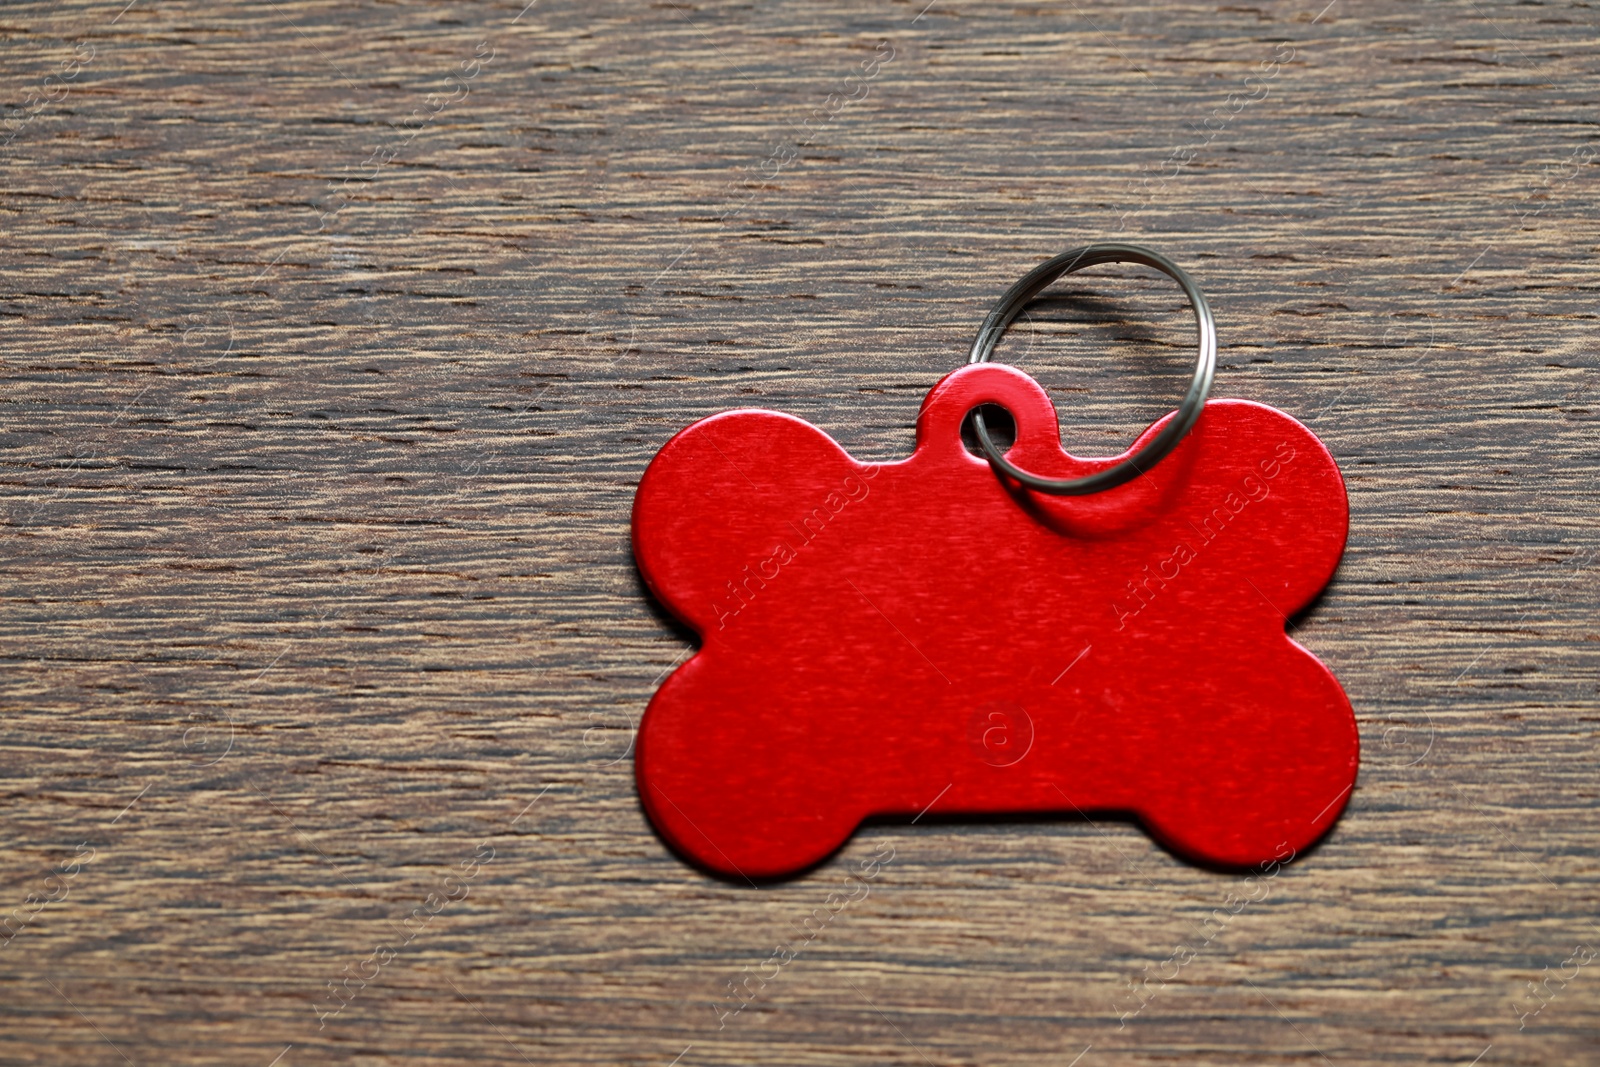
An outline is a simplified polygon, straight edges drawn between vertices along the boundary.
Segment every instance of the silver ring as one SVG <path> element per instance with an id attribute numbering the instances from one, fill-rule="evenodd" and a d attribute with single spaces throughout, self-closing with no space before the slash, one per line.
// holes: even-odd
<path id="1" fill-rule="evenodd" d="M 991 465 L 1002 474 L 1031 489 L 1052 495 L 1084 495 L 1115 488 L 1147 472 L 1178 445 L 1196 422 L 1204 406 L 1214 377 L 1217 346 L 1214 319 L 1203 294 L 1182 269 L 1164 256 L 1140 246 L 1117 243 L 1094 244 L 1056 256 L 1032 270 L 1009 289 L 985 319 L 973 344 L 968 363 L 987 362 L 1002 335 L 1031 299 L 1059 277 L 1095 265 L 1114 262 L 1132 262 L 1158 269 L 1179 283 L 1193 308 L 1199 335 L 1199 352 L 1193 379 L 1175 417 L 1152 440 L 1124 460 L 1104 470 L 1076 479 L 1050 479 L 1031 474 L 1012 465 L 994 444 L 980 409 L 972 414 L 978 439 Z"/>

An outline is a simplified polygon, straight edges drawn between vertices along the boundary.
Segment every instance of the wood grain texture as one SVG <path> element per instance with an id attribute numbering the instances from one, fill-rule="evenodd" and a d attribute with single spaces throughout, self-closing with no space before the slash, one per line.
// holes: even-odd
<path id="1" fill-rule="evenodd" d="M 24 1064 L 1072 1064 L 1588 1064 L 1600 1043 L 1600 972 L 1576 947 L 1600 948 L 1596 712 L 1596 11 L 1585 4 L 1279 2 L 1248 5 L 865 3 L 205 3 L 10 3 L 0 15 L 3 409 L 0 433 L 3 889 L 20 915 L 55 895 L 0 948 L 0 1062 Z M 731 405 L 771 406 L 817 423 L 863 460 L 904 456 L 921 395 L 962 356 L 984 311 L 1021 272 L 1068 246 L 1114 235 L 1154 245 L 1188 267 L 1211 297 L 1223 341 L 1217 393 L 1271 403 L 1310 424 L 1340 461 L 1351 493 L 1351 543 L 1338 576 L 1295 633 L 1337 673 L 1358 713 L 1365 761 L 1348 811 L 1323 845 L 1267 883 L 1264 898 L 1216 919 L 1242 880 L 1184 864 L 1120 821 L 923 822 L 867 827 L 830 866 L 761 890 L 708 878 L 667 853 L 639 810 L 627 754 L 633 721 L 688 642 L 644 596 L 626 540 L 631 493 L 650 456 L 676 428 Z M 1000 346 L 1053 391 L 1071 450 L 1112 453 L 1169 406 L 1186 375 L 1188 329 L 1177 293 L 1148 272 L 1104 269 L 1072 279 Z M 881 844 L 893 851 L 867 895 L 806 939 L 805 919 Z"/>

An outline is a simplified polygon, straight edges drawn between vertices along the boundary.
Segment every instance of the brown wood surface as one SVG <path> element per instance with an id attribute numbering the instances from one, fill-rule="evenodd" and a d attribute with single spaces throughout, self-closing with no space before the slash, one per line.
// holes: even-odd
<path id="1" fill-rule="evenodd" d="M 1252 1064 L 1588 1064 L 1600 1062 L 1600 961 L 1596 706 L 1596 9 L 1579 3 L 913 3 L 219 3 L 113 0 L 0 9 L 3 419 L 0 429 L 2 887 L 12 932 L 0 951 L 0 1062 L 20 1064 Z M 1294 632 L 1340 675 L 1362 724 L 1364 767 L 1348 811 L 1325 842 L 1216 920 L 1244 879 L 1182 863 L 1118 819 L 870 826 L 820 870 L 760 890 L 711 879 L 669 855 L 640 812 L 627 756 L 633 722 L 689 642 L 643 595 L 627 544 L 632 489 L 656 447 L 689 420 L 735 405 L 771 406 L 813 420 L 867 459 L 903 456 L 922 393 L 960 359 L 982 314 L 1015 276 L 1066 246 L 1115 236 L 1149 243 L 1189 266 L 1212 299 L 1224 344 L 1216 394 L 1263 400 L 1310 423 L 1343 464 L 1352 500 L 1350 548 L 1334 584 Z M 1001 347 L 1057 398 L 1069 448 L 1114 452 L 1181 390 L 1191 330 L 1176 291 L 1144 270 L 1101 269 L 1061 287 Z M 870 892 L 805 941 L 802 925 L 864 858 L 893 847 Z"/>

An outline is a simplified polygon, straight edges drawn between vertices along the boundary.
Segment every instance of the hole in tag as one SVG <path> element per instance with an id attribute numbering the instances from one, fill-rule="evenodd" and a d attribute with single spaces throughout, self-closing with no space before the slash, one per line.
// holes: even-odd
<path id="1" fill-rule="evenodd" d="M 973 416 L 976 411 L 982 411 L 991 438 L 1002 453 L 1008 451 L 1016 441 L 1016 424 L 1010 412 L 996 404 L 983 404 L 967 413 L 961 424 L 961 435 L 963 443 L 968 452 L 987 461 L 978 438 Z"/>

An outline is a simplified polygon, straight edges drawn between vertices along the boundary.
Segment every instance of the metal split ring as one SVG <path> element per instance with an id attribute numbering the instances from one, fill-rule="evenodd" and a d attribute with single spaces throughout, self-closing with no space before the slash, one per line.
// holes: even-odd
<path id="1" fill-rule="evenodd" d="M 1054 495 L 1084 495 L 1115 488 L 1147 472 L 1174 449 L 1193 426 L 1202 411 L 1213 380 L 1216 358 L 1215 322 L 1204 296 L 1186 273 L 1168 258 L 1140 246 L 1116 243 L 1093 244 L 1057 256 L 1036 267 L 1012 286 L 986 317 L 973 344 L 968 363 L 987 362 L 1002 335 L 1031 299 L 1059 277 L 1094 265 L 1125 261 L 1152 267 L 1179 282 L 1193 309 L 1199 335 L 1199 354 L 1193 378 L 1174 418 L 1153 438 L 1128 458 L 1088 476 L 1071 479 L 1049 479 L 1020 470 L 1006 459 L 991 438 L 980 409 L 972 414 L 978 440 L 992 466 L 1000 473 L 1033 490 Z"/>

